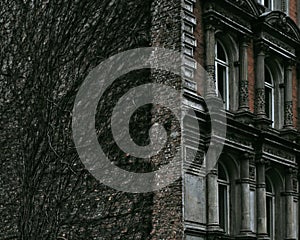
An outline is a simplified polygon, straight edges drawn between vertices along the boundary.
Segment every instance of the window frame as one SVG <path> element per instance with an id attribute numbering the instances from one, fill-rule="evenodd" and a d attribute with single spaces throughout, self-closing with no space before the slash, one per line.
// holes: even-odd
<path id="1" fill-rule="evenodd" d="M 258 2 L 266 8 L 272 10 L 274 10 L 274 0 L 258 0 Z M 266 6 L 266 2 L 268 2 L 270 6 Z"/>
<path id="2" fill-rule="evenodd" d="M 220 218 L 221 214 L 220 209 L 220 195 L 219 197 L 220 191 L 220 186 L 224 187 L 224 195 L 225 193 L 224 199 L 227 201 L 222 204 L 224 208 L 224 213 L 223 211 L 224 219 L 224 229 L 220 226 L 225 232 L 228 236 L 230 233 L 230 185 L 229 176 L 226 168 L 222 163 L 218 163 L 218 205 L 219 205 L 218 209 L 219 225 L 220 223 Z M 222 167 L 224 172 L 226 176 L 226 180 L 222 179 L 219 178 L 219 169 L 220 165 Z"/>
<path id="3" fill-rule="evenodd" d="M 267 186 L 266 189 L 266 209 L 267 227 L 267 233 L 270 238 L 271 239 L 275 239 L 275 209 L 275 194 L 273 185 L 271 181 L 267 175 L 266 177 L 266 187 L 267 185 L 267 181 L 268 181 L 271 188 L 271 192 L 269 191 L 267 191 Z M 268 212 L 268 201 L 269 203 L 269 207 L 272 209 L 269 209 L 269 215 Z M 268 229 L 270 229 L 270 232 L 268 232 Z"/>
<path id="4" fill-rule="evenodd" d="M 216 88 L 215 90 L 218 97 L 220 92 L 219 88 L 219 84 L 218 73 L 219 68 L 218 67 L 219 65 L 225 68 L 225 75 L 224 73 L 225 79 L 223 79 L 223 94 L 226 97 L 222 96 L 224 104 L 226 110 L 229 110 L 230 108 L 230 102 L 229 93 L 230 89 L 229 82 L 229 61 L 228 54 L 225 47 L 221 41 L 217 40 L 216 39 L 215 48 L 215 82 Z M 219 43 L 224 52 L 226 60 L 225 62 L 222 60 L 218 58 L 218 54 L 217 47 Z"/>
<path id="5" fill-rule="evenodd" d="M 269 89 L 271 92 L 270 96 L 270 100 L 269 105 L 272 105 L 268 107 L 272 109 L 268 109 L 268 113 L 267 115 L 267 110 L 265 107 L 265 112 L 267 116 L 271 121 L 272 119 L 272 127 L 274 127 L 275 123 L 275 89 L 274 78 L 270 69 L 266 64 L 265 67 L 265 78 L 266 76 L 266 72 L 267 70 L 270 76 L 270 79 L 271 83 L 266 82 L 266 78 L 264 83 L 265 93 L 265 101 L 266 101 L 267 94 L 266 89 Z M 266 103 L 267 102 L 265 102 L 265 106 L 267 106 Z M 270 111 L 272 112 L 269 112 Z"/>

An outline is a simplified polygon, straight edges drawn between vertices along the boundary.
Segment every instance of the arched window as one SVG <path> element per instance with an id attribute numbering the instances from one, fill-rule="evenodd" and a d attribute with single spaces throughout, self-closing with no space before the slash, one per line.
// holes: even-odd
<path id="1" fill-rule="evenodd" d="M 268 67 L 265 67 L 265 110 L 267 118 L 268 118 L 273 121 L 273 127 L 274 125 L 274 84 L 272 76 L 270 71 Z"/>
<path id="2" fill-rule="evenodd" d="M 215 50 L 215 68 L 216 88 L 216 92 L 218 96 L 222 97 L 222 98 L 224 102 L 224 106 L 228 111 L 229 107 L 229 82 L 228 78 L 229 70 L 229 66 L 228 57 L 224 47 L 221 43 L 220 41 L 216 41 Z"/>
<path id="3" fill-rule="evenodd" d="M 266 205 L 267 223 L 267 232 L 270 239 L 276 239 L 274 238 L 275 228 L 275 195 L 273 187 L 267 176 L 266 179 Z"/>
<path id="4" fill-rule="evenodd" d="M 229 205 L 230 207 L 229 200 L 229 180 L 227 171 L 221 163 L 219 163 L 218 166 L 218 187 L 219 207 L 219 222 L 220 228 L 222 228 L 228 235 L 229 233 L 229 222 L 230 218 Z"/>

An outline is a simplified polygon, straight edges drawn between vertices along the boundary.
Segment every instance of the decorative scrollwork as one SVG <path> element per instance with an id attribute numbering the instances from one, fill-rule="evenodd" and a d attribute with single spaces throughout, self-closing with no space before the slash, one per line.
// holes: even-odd
<path id="1" fill-rule="evenodd" d="M 255 92 L 256 100 L 255 105 L 256 113 L 259 114 L 265 114 L 265 92 L 263 88 L 261 89 L 256 89 Z"/>

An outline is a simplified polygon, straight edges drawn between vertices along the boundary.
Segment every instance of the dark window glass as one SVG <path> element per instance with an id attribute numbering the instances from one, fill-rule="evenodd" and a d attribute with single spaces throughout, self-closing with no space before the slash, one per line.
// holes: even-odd
<path id="1" fill-rule="evenodd" d="M 218 164 L 218 177 L 219 179 L 227 182 L 228 181 L 227 176 L 225 170 L 221 164 Z"/>
<path id="2" fill-rule="evenodd" d="M 271 75 L 269 70 L 265 66 L 265 110 L 267 118 L 272 119 L 272 115 L 273 95 L 273 83 Z"/>
<path id="3" fill-rule="evenodd" d="M 267 118 L 271 118 L 272 116 L 272 91 L 269 87 L 265 87 L 265 109 Z"/>
<path id="4" fill-rule="evenodd" d="M 272 229 L 273 213 L 272 198 L 271 196 L 267 196 L 266 199 L 267 220 L 267 232 L 270 237 L 271 235 Z"/>
<path id="5" fill-rule="evenodd" d="M 218 59 L 223 61 L 226 62 L 227 62 L 226 54 L 225 53 L 224 49 L 220 43 L 218 41 L 217 44 L 217 57 Z"/>
<path id="6" fill-rule="evenodd" d="M 271 0 L 265 0 L 264 2 L 264 6 L 267 8 L 271 8 Z"/>
<path id="7" fill-rule="evenodd" d="M 227 209 L 227 186 L 225 185 L 219 184 L 219 222 L 220 226 L 223 230 L 227 230 L 226 227 Z"/>
<path id="8" fill-rule="evenodd" d="M 271 184 L 269 180 L 267 178 L 266 181 L 266 192 L 271 193 L 273 192 Z"/>
<path id="9" fill-rule="evenodd" d="M 273 191 L 271 183 L 267 177 L 266 180 L 266 192 L 267 196 L 266 197 L 266 205 L 267 229 L 268 236 L 272 237 L 273 235 L 273 213 Z"/>
<path id="10" fill-rule="evenodd" d="M 272 80 L 270 72 L 268 69 L 268 68 L 265 67 L 265 82 L 271 84 L 272 84 Z"/>
<path id="11" fill-rule="evenodd" d="M 226 67 L 219 64 L 217 64 L 217 76 L 218 86 L 218 90 L 220 94 L 224 101 L 226 100 L 226 96 L 225 95 L 226 91 L 225 86 L 226 88 Z"/>

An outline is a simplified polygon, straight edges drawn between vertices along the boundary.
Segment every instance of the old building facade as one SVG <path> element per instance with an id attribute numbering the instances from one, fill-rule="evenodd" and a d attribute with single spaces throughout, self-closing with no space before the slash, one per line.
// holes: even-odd
<path id="1" fill-rule="evenodd" d="M 183 50 L 185 58 L 184 72 L 185 104 L 192 106 L 195 110 L 202 129 L 209 129 L 211 122 L 207 120 L 206 104 L 202 96 L 221 96 L 227 117 L 227 133 L 223 150 L 215 167 L 207 172 L 200 170 L 212 160 L 205 157 L 207 149 L 211 147 L 209 136 L 201 141 L 198 148 L 192 138 L 185 146 L 185 162 L 190 163 L 189 152 L 198 149 L 198 157 L 184 169 L 183 184 L 183 222 L 185 238 L 189 240 L 218 239 L 300 239 L 299 230 L 299 155 L 300 151 L 299 140 L 300 111 L 299 76 L 300 34 L 297 7 L 300 3 L 295 0 L 201 0 L 185 0 L 183 4 Z M 197 61 L 209 73 L 203 84 L 195 75 Z M 223 139 L 216 133 L 216 144 Z M 203 137 L 213 133 L 203 130 Z M 186 126 L 186 131 L 193 131 Z"/>

